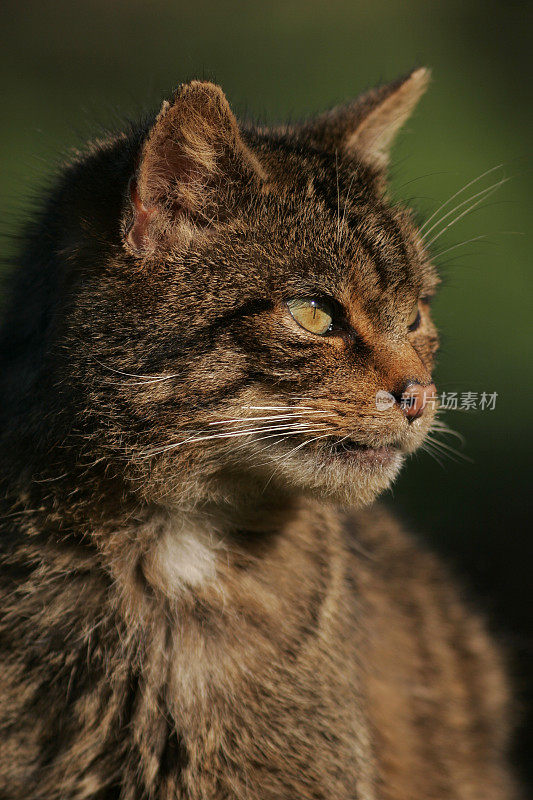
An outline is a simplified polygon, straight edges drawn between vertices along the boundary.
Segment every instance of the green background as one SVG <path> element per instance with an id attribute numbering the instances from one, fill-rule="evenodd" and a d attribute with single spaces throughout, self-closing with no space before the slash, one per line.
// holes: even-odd
<path id="1" fill-rule="evenodd" d="M 408 200 L 425 216 L 474 177 L 497 165 L 503 165 L 470 189 L 470 194 L 507 175 L 511 180 L 438 240 L 435 253 L 477 236 L 486 237 L 436 258 L 444 280 L 434 312 L 442 333 L 442 351 L 435 381 L 441 391 L 499 392 L 495 411 L 448 412 L 446 422 L 466 436 L 466 453 L 474 461 L 440 465 L 422 452 L 406 469 L 388 500 L 418 533 L 447 555 L 487 608 L 495 626 L 513 648 L 515 669 L 525 702 L 532 697 L 526 678 L 533 669 L 531 568 L 533 552 L 530 517 L 531 393 L 529 350 L 531 298 L 529 222 L 533 211 L 530 187 L 532 5 L 528 3 L 414 0 L 242 2 L 105 0 L 3 3 L 0 12 L 2 83 L 0 214 L 5 232 L 13 232 L 33 198 L 67 150 L 127 116 L 155 106 L 179 82 L 198 75 L 221 83 L 236 111 L 268 121 L 301 116 L 355 96 L 362 89 L 426 63 L 433 68 L 434 83 L 396 146 L 392 179 L 395 196 Z M 521 733 L 518 748 L 527 767 L 527 741 Z M 15 241 L 7 236 L 4 247 L 8 262 Z"/>

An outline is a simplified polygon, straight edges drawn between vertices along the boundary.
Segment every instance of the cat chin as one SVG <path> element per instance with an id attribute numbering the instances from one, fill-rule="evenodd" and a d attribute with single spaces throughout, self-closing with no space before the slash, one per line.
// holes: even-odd
<path id="1" fill-rule="evenodd" d="M 285 463 L 276 480 L 281 478 L 285 486 L 292 485 L 295 490 L 320 500 L 351 507 L 359 507 L 371 504 L 382 492 L 389 488 L 397 476 L 405 459 L 405 455 L 395 449 L 388 458 L 376 458 L 362 463 L 356 459 L 342 457 L 320 461 L 296 459 L 291 463 Z"/>
<path id="2" fill-rule="evenodd" d="M 296 495 L 302 495 L 341 506 L 360 507 L 371 504 L 382 492 L 388 489 L 397 476 L 407 455 L 395 448 L 377 448 L 366 451 L 348 450 L 325 454 L 318 451 L 311 453 L 296 452 L 280 459 L 278 455 L 258 468 L 254 458 L 246 471 L 234 464 L 226 464 L 217 470 L 201 469 L 191 469 L 176 486 L 175 475 L 184 473 L 171 458 L 156 466 L 137 483 L 142 485 L 145 499 L 160 506 L 177 509 L 194 509 L 201 505 L 224 506 L 228 511 L 232 508 L 240 513 L 268 502 L 274 496 L 277 503 Z"/>

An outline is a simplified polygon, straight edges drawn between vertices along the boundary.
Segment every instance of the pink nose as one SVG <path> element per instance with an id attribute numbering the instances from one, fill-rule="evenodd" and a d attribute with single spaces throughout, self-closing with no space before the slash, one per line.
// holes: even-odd
<path id="1" fill-rule="evenodd" d="M 423 386 L 411 380 L 405 387 L 401 395 L 398 399 L 400 408 L 410 422 L 420 417 L 427 405 L 434 404 L 436 400 L 436 388 L 434 384 Z"/>

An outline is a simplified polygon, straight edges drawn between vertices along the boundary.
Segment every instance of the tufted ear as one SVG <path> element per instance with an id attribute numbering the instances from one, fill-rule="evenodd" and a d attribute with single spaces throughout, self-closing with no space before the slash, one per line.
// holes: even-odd
<path id="1" fill-rule="evenodd" d="M 208 82 L 194 81 L 179 87 L 171 102 L 165 102 L 143 146 L 137 171 L 130 183 L 131 206 L 126 235 L 127 246 L 137 252 L 152 252 L 162 241 L 170 239 L 174 243 L 187 241 L 198 231 L 214 224 L 228 214 L 237 198 L 237 188 L 264 177 L 260 164 L 242 140 L 236 120 L 220 87 Z"/>
<path id="2" fill-rule="evenodd" d="M 430 78 L 430 71 L 425 68 L 419 68 L 394 82 L 373 89 L 362 95 L 352 103 L 337 107 L 321 115 L 303 127 L 305 134 L 319 146 L 357 158 L 370 165 L 381 170 L 387 167 L 393 142 L 397 134 L 411 114 L 428 85 Z"/>

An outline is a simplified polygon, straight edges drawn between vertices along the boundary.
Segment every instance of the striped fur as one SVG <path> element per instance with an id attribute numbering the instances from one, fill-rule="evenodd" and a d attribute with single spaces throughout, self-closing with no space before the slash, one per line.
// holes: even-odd
<path id="1" fill-rule="evenodd" d="M 31 226 L 12 282 L 0 339 L 1 435 L 0 570 L 0 797 L 9 800 L 327 800 L 510 800 L 517 792 L 506 763 L 510 702 L 501 656 L 447 573 L 378 508 L 363 510 L 394 479 L 405 457 L 421 445 L 435 418 L 431 408 L 410 424 L 397 406 L 378 412 L 374 395 L 384 389 L 397 395 L 409 379 L 428 386 L 438 340 L 428 304 L 439 280 L 409 211 L 391 205 L 384 192 L 388 148 L 425 87 L 428 73 L 419 71 L 305 124 L 268 130 L 237 124 L 220 88 L 196 81 L 181 87 L 155 118 L 92 146 L 68 165 Z M 339 323 L 329 337 L 312 337 L 293 321 L 285 301 L 299 295 L 331 298 Z M 418 300 L 422 324 L 410 333 L 405 323 Z"/>

